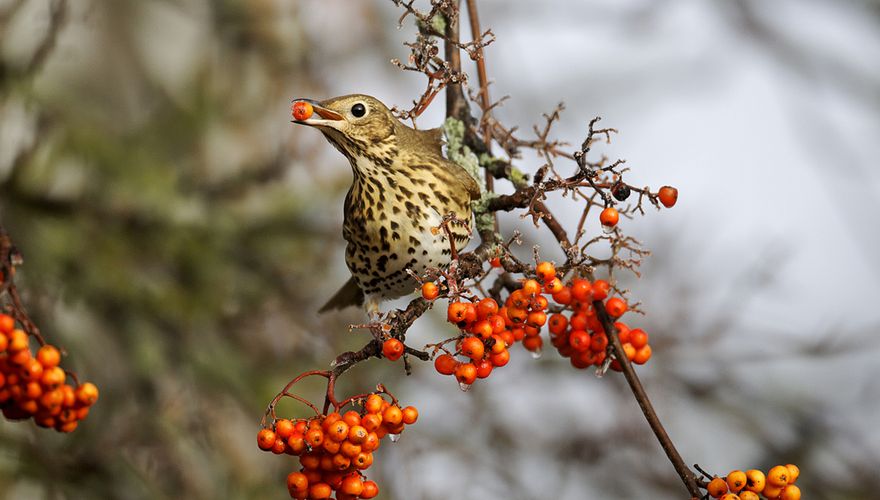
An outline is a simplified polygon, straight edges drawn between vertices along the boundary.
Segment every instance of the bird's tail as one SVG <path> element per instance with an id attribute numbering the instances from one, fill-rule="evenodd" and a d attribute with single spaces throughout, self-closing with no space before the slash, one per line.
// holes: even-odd
<path id="1" fill-rule="evenodd" d="M 326 304 L 319 309 L 319 314 L 333 310 L 343 309 L 350 306 L 360 306 L 364 304 L 365 297 L 353 276 L 333 295 Z"/>

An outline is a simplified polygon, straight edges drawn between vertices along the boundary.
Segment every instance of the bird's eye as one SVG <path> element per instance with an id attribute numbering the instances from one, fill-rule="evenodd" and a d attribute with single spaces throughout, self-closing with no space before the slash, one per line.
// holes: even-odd
<path id="1" fill-rule="evenodd" d="M 351 110 L 351 114 L 356 117 L 363 117 L 366 113 L 366 107 L 361 103 L 357 103 L 352 106 Z"/>

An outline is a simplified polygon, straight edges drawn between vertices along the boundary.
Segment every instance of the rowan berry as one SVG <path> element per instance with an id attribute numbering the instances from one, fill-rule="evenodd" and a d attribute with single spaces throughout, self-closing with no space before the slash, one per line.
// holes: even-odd
<path id="1" fill-rule="evenodd" d="M 483 379 L 488 377 L 491 373 L 494 368 L 494 366 L 490 360 L 487 358 L 475 362 L 476 372 L 476 378 Z"/>
<path id="2" fill-rule="evenodd" d="M 719 498 L 728 492 L 728 486 L 724 479 L 718 477 L 714 477 L 708 484 L 706 488 L 708 494 L 715 498 Z"/>
<path id="3" fill-rule="evenodd" d="M 551 334 L 558 334 L 562 332 L 567 328 L 568 322 L 567 318 L 563 314 L 557 313 L 553 313 L 549 318 L 547 324 L 548 324 L 548 328 Z"/>
<path id="4" fill-rule="evenodd" d="M 678 195 L 678 191 L 676 188 L 669 186 L 662 186 L 658 192 L 658 197 L 660 201 L 665 207 L 670 208 L 676 204 Z"/>
<path id="5" fill-rule="evenodd" d="M 356 468 L 363 470 L 368 468 L 372 465 L 373 461 L 373 457 L 372 453 L 362 452 L 358 456 L 354 458 L 353 462 Z"/>
<path id="6" fill-rule="evenodd" d="M 360 445 L 362 453 L 369 453 L 379 448 L 380 443 L 380 439 L 377 432 L 370 432 Z"/>
<path id="7" fill-rule="evenodd" d="M 620 201 L 624 201 L 630 196 L 631 192 L 630 187 L 626 184 L 622 182 L 618 181 L 611 187 L 611 191 L 614 198 Z"/>
<path id="8" fill-rule="evenodd" d="M 10 353 L 16 353 L 22 351 L 28 350 L 29 344 L 29 339 L 27 333 L 20 329 L 14 329 L 8 336 L 8 346 L 7 348 Z M 30 357 L 30 353 L 28 351 L 28 357 Z"/>
<path id="9" fill-rule="evenodd" d="M 506 304 L 509 308 L 524 309 L 528 308 L 530 300 L 530 296 L 529 298 L 521 288 L 512 292 L 508 298 Z"/>
<path id="10" fill-rule="evenodd" d="M 309 487 L 309 498 L 312 500 L 321 500 L 331 498 L 332 490 L 329 484 L 321 482 L 321 483 L 314 484 Z"/>
<path id="11" fill-rule="evenodd" d="M 319 428 L 312 428 L 307 431 L 305 435 L 305 439 L 307 443 L 313 447 L 319 446 L 323 443 L 324 439 L 324 435 L 323 431 Z"/>
<path id="12" fill-rule="evenodd" d="M 0 333 L 7 334 L 11 333 L 14 329 L 15 321 L 13 317 L 9 315 L 0 313 Z"/>
<path id="13" fill-rule="evenodd" d="M 801 496 L 801 492 L 799 487 L 793 484 L 789 484 L 783 488 L 780 497 L 779 495 L 780 500 L 800 500 Z"/>
<path id="14" fill-rule="evenodd" d="M 792 484 L 795 483 L 800 473 L 799 467 L 793 464 L 785 464 L 789 471 L 789 479 L 788 484 Z"/>
<path id="15" fill-rule="evenodd" d="M 499 306 L 495 300 L 491 298 L 484 298 L 477 303 L 477 315 L 478 319 L 482 320 L 486 319 L 490 316 L 497 314 L 499 310 Z"/>
<path id="16" fill-rule="evenodd" d="M 377 394 L 370 394 L 367 398 L 364 404 L 364 409 L 369 413 L 377 413 L 381 410 L 384 399 Z"/>
<path id="17" fill-rule="evenodd" d="M 313 112 L 313 106 L 309 102 L 303 101 L 295 101 L 292 106 L 292 114 L 295 120 L 300 121 L 306 120 L 312 116 Z"/>
<path id="18" fill-rule="evenodd" d="M 487 338 L 491 336 L 494 332 L 494 327 L 491 321 L 485 320 L 481 320 L 474 324 L 469 330 L 476 335 L 482 338 Z"/>
<path id="19" fill-rule="evenodd" d="M 546 310 L 549 306 L 549 302 L 543 295 L 539 295 L 534 298 L 530 306 L 533 310 L 542 311 Z"/>
<path id="20" fill-rule="evenodd" d="M 556 293 L 552 294 L 552 297 L 555 302 L 562 305 L 567 305 L 571 303 L 572 297 L 571 289 L 568 287 L 563 287 L 563 289 Z"/>
<path id="21" fill-rule="evenodd" d="M 495 367 L 501 367 L 506 365 L 509 361 L 510 357 L 509 350 L 505 349 L 505 350 L 499 353 L 491 354 L 489 358 L 492 363 Z"/>
<path id="22" fill-rule="evenodd" d="M 527 314 L 526 324 L 531 327 L 538 328 L 542 327 L 547 321 L 547 315 L 542 311 L 534 311 Z"/>
<path id="23" fill-rule="evenodd" d="M 615 208 L 611 207 L 607 207 L 601 212 L 600 217 L 600 221 L 602 225 L 609 227 L 613 227 L 618 223 L 619 219 L 619 213 Z"/>
<path id="24" fill-rule="evenodd" d="M 737 494 L 733 493 L 726 493 L 720 497 L 720 500 L 741 500 L 741 499 Z"/>
<path id="25" fill-rule="evenodd" d="M 287 419 L 281 419 L 275 420 L 275 429 L 276 437 L 282 440 L 286 440 L 293 434 L 294 430 L 294 426 L 293 422 Z"/>
<path id="26" fill-rule="evenodd" d="M 617 331 L 618 337 L 621 343 L 625 343 L 630 341 L 630 331 L 629 327 L 625 324 L 621 322 L 615 322 L 614 325 Z"/>
<path id="27" fill-rule="evenodd" d="M 651 358 L 652 354 L 652 349 L 650 345 L 646 345 L 641 348 L 636 350 L 634 357 L 632 358 L 632 362 L 639 365 L 643 365 Z"/>
<path id="28" fill-rule="evenodd" d="M 485 352 L 485 347 L 482 341 L 476 337 L 467 337 L 461 341 L 461 353 L 471 359 L 475 361 L 482 359 Z"/>
<path id="29" fill-rule="evenodd" d="M 28 362 L 23 365 L 20 371 L 20 375 L 23 380 L 31 381 L 34 380 L 39 380 L 43 373 L 43 365 L 35 359 L 31 358 Z"/>
<path id="30" fill-rule="evenodd" d="M 447 313 L 447 318 L 449 322 L 457 324 L 463 322 L 465 318 L 467 312 L 467 308 L 466 304 L 459 302 L 450 302 L 448 306 Z"/>
<path id="31" fill-rule="evenodd" d="M 398 406 L 392 405 L 387 408 L 383 413 L 383 423 L 393 426 L 399 424 L 402 420 L 403 416 L 402 411 Z"/>
<path id="32" fill-rule="evenodd" d="M 499 334 L 507 328 L 505 321 L 500 315 L 496 314 L 488 317 L 487 320 L 492 325 L 493 329 L 493 334 Z"/>
<path id="33" fill-rule="evenodd" d="M 361 425 L 354 425 L 349 428 L 347 439 L 350 442 L 354 444 L 361 444 L 369 433 L 367 429 Z M 388 421 L 384 418 L 383 416 L 383 421 Z M 396 408 L 395 406 L 390 408 Z"/>
<path id="34" fill-rule="evenodd" d="M 747 491 L 742 491 L 738 494 L 740 499 L 741 500 L 760 500 L 760 496 L 756 493 L 749 491 L 745 490 Z"/>
<path id="35" fill-rule="evenodd" d="M 439 373 L 445 375 L 452 375 L 455 371 L 458 364 L 454 357 L 449 354 L 442 354 L 436 358 L 434 364 L 435 370 Z"/>
<path id="36" fill-rule="evenodd" d="M 375 497 L 378 495 L 379 491 L 377 484 L 373 481 L 368 480 L 364 482 L 364 487 L 363 491 L 360 496 L 361 499 L 370 499 Z"/>
<path id="37" fill-rule="evenodd" d="M 497 335 L 493 335 L 492 340 L 493 338 L 494 342 L 491 347 L 490 351 L 494 354 L 501 352 L 507 348 L 508 344 L 506 340 L 501 336 Z"/>
<path id="38" fill-rule="evenodd" d="M 305 474 L 301 472 L 291 472 L 287 477 L 287 486 L 289 490 L 302 491 L 308 489 L 308 480 Z"/>
<path id="39" fill-rule="evenodd" d="M 608 338 L 606 334 L 602 333 L 598 333 L 591 336 L 589 345 L 589 349 L 595 352 L 603 351 L 607 348 L 608 344 Z"/>
<path id="40" fill-rule="evenodd" d="M 439 295 L 439 287 L 435 283 L 431 282 L 425 282 L 421 288 L 421 293 L 423 298 L 430 301 L 436 299 Z"/>
<path id="41" fill-rule="evenodd" d="M 643 329 L 637 328 L 629 331 L 628 342 L 632 344 L 634 348 L 639 349 L 643 348 L 648 342 L 649 338 L 647 333 Z"/>
<path id="42" fill-rule="evenodd" d="M 331 424 L 327 430 L 327 435 L 332 441 L 336 442 L 340 442 L 345 440 L 348 438 L 350 425 L 341 419 Z"/>
<path id="43" fill-rule="evenodd" d="M 762 471 L 755 469 L 746 471 L 747 481 L 746 489 L 753 492 L 758 493 L 762 493 L 765 487 L 766 483 L 766 477 Z"/>
<path id="44" fill-rule="evenodd" d="M 763 490 L 762 495 L 768 499 L 777 500 L 782 493 L 784 487 L 767 484 Z"/>
<path id="45" fill-rule="evenodd" d="M 405 349 L 403 344 L 400 340 L 393 338 L 389 338 L 384 341 L 382 351 L 384 356 L 391 361 L 395 361 L 399 359 L 403 354 Z"/>
<path id="46" fill-rule="evenodd" d="M 523 308 L 517 308 L 508 308 L 507 313 L 511 321 L 515 324 L 521 324 L 525 322 L 528 316 L 528 311 Z"/>
<path id="47" fill-rule="evenodd" d="M 85 406 L 92 406 L 97 400 L 99 395 L 97 387 L 93 384 L 89 382 L 80 385 L 75 391 L 75 397 L 79 403 Z"/>
<path id="48" fill-rule="evenodd" d="M 353 474 L 348 476 L 343 480 L 339 491 L 349 495 L 359 496 L 364 490 L 364 482 L 357 474 Z"/>
<path id="49" fill-rule="evenodd" d="M 783 465 L 777 465 L 769 470 L 766 476 L 766 480 L 769 485 L 776 486 L 781 488 L 787 485 L 789 481 L 789 469 Z"/>
<path id="50" fill-rule="evenodd" d="M 304 437 L 303 433 L 296 431 L 288 438 L 287 443 L 288 449 L 290 449 L 293 454 L 298 455 L 304 451 L 307 446 Z"/>
<path id="51" fill-rule="evenodd" d="M 402 409 L 403 416 L 402 420 L 404 424 L 410 425 L 416 422 L 418 418 L 418 410 L 412 406 L 408 406 Z"/>
<path id="52" fill-rule="evenodd" d="M 505 348 L 514 344 L 515 342 L 520 341 L 524 338 L 525 334 L 525 330 L 521 327 L 516 327 L 512 329 L 503 331 L 500 336 L 501 336 L 505 343 Z"/>
<path id="53" fill-rule="evenodd" d="M 368 431 L 374 431 L 381 425 L 382 421 L 382 416 L 374 413 L 369 413 L 363 416 L 361 420 L 361 425 Z"/>
<path id="54" fill-rule="evenodd" d="M 531 297 L 537 295 L 541 293 L 541 286 L 536 280 L 528 279 L 523 282 L 521 289 L 526 296 L 527 297 Z"/>
<path id="55" fill-rule="evenodd" d="M 592 353 L 588 350 L 586 351 L 576 352 L 572 354 L 570 358 L 570 362 L 573 367 L 577 369 L 585 369 L 593 364 L 592 359 Z"/>
<path id="56" fill-rule="evenodd" d="M 588 280 L 580 279 L 575 279 L 570 286 L 572 298 L 580 302 L 587 302 L 591 300 L 592 296 L 592 285 Z"/>
<path id="57" fill-rule="evenodd" d="M 534 335 L 536 336 L 529 336 L 523 339 L 523 347 L 527 350 L 534 353 L 540 353 L 543 346 L 543 340 L 540 336 Z"/>
<path id="58" fill-rule="evenodd" d="M 465 315 L 464 320 L 465 324 L 471 324 L 477 320 L 477 313 L 476 306 L 471 303 L 465 303 Z"/>
<path id="59" fill-rule="evenodd" d="M 592 285 L 592 290 L 593 294 L 592 299 L 600 301 L 605 300 L 610 290 L 610 286 L 608 282 L 600 279 L 593 282 Z"/>
<path id="60" fill-rule="evenodd" d="M 539 263 L 536 267 L 536 273 L 539 278 L 544 281 L 550 281 L 556 277 L 556 270 L 554 265 L 549 262 L 545 261 Z"/>
<path id="61" fill-rule="evenodd" d="M 55 347 L 51 345 L 44 345 L 38 350 L 36 358 L 44 368 L 51 368 L 57 366 L 60 362 L 61 356 L 59 350 Z"/>
<path id="62" fill-rule="evenodd" d="M 324 417 L 323 420 L 314 419 L 309 421 L 308 426 L 309 429 L 313 428 L 318 427 L 325 431 L 329 430 L 331 426 L 342 419 L 342 415 L 337 412 L 332 412 Z"/>
<path id="63" fill-rule="evenodd" d="M 490 266 L 494 268 L 498 268 L 502 267 L 502 263 L 500 258 L 499 257 L 495 257 L 490 260 Z"/>
<path id="64" fill-rule="evenodd" d="M 627 311 L 628 307 L 625 301 L 618 297 L 613 297 L 608 299 L 605 305 L 606 312 L 613 318 L 617 318 L 623 315 Z"/>
<path id="65" fill-rule="evenodd" d="M 276 439 L 274 444 L 271 450 L 272 453 L 278 455 L 282 454 L 286 452 L 286 444 L 284 440 L 280 439 Z"/>
<path id="66" fill-rule="evenodd" d="M 257 437 L 257 443 L 259 448 L 266 451 L 271 450 L 274 445 L 276 438 L 275 432 L 270 429 L 266 428 L 259 431 Z"/>
<path id="67" fill-rule="evenodd" d="M 562 292 L 565 287 L 560 279 L 555 277 L 547 281 L 546 280 L 544 287 L 547 293 L 554 294 Z"/>
<path id="68" fill-rule="evenodd" d="M 589 334 L 583 330 L 574 330 L 568 334 L 568 343 L 576 352 L 582 352 L 590 349 L 591 340 Z"/>
<path id="69" fill-rule="evenodd" d="M 349 410 L 342 415 L 342 420 L 346 423 L 351 427 L 361 424 L 361 418 L 358 412 L 353 410 Z"/>

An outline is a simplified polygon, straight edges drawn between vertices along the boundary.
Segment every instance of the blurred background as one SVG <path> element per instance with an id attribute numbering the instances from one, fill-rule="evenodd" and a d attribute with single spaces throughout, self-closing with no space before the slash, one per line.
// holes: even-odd
<path id="1" fill-rule="evenodd" d="M 101 401 L 72 436 L 39 429 L 31 423 L 0 422 L 0 499 L 286 498 L 284 479 L 297 460 L 259 452 L 254 439 L 265 404 L 290 378 L 365 343 L 365 332 L 349 333 L 346 325 L 363 320 L 358 310 L 320 317 L 315 311 L 347 277 L 342 254 L 342 200 L 350 182 L 350 166 L 316 131 L 290 125 L 290 99 L 364 92 L 405 108 L 422 93 L 423 76 L 399 71 L 388 60 L 406 57 L 415 30 L 390 1 L 298 0 L 206 1 L 0 0 L 0 218 L 25 257 L 17 280 L 31 314 L 50 341 L 68 349 L 67 365 L 101 388 Z M 480 1 L 481 22 L 498 36 L 485 52 L 493 97 L 512 96 L 495 116 L 526 133 L 561 100 L 567 104 L 557 136 L 578 145 L 593 115 L 622 132 L 600 153 L 627 159 L 633 185 L 675 185 L 681 193 L 677 207 L 620 224 L 654 252 L 642 267 L 643 277 L 623 279 L 647 314 L 629 320 L 650 332 L 655 357 L 639 372 L 682 456 L 717 474 L 790 462 L 800 465 L 804 499 L 867 499 L 880 492 L 880 340 L 880 266 L 874 256 L 880 242 L 880 3 L 876 0 L 609 0 L 528 2 Z M 387 499 L 687 498 L 620 376 L 595 377 L 549 351 L 538 362 L 518 348 L 509 366 L 466 393 L 425 363 L 405 378 L 401 364 L 374 359 L 345 374 L 339 393 L 366 392 L 379 380 L 422 413 L 397 444 L 383 446 L 369 472 Z M 545 256 L 558 260 L 547 233 L 514 215 L 501 221 L 507 235 L 517 226 L 529 233 L 521 253 L 545 242 Z M 409 339 L 415 347 L 450 335 L 436 310 L 418 322 Z M 440 125 L 443 100 L 439 99 L 418 122 L 424 127 Z M 564 200 L 550 204 L 571 225 L 581 210 Z M 526 154 L 519 164 L 531 172 L 542 163 Z M 320 400 L 320 386 L 303 386 L 304 395 Z M 304 415 L 301 408 L 281 406 L 281 414 Z"/>

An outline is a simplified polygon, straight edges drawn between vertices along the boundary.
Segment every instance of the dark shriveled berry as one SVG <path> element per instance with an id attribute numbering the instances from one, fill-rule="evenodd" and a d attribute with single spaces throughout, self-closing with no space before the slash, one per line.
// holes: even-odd
<path id="1" fill-rule="evenodd" d="M 621 182 L 617 182 L 611 187 L 612 194 L 614 198 L 620 201 L 624 201 L 631 195 L 631 190 L 629 186 Z"/>

